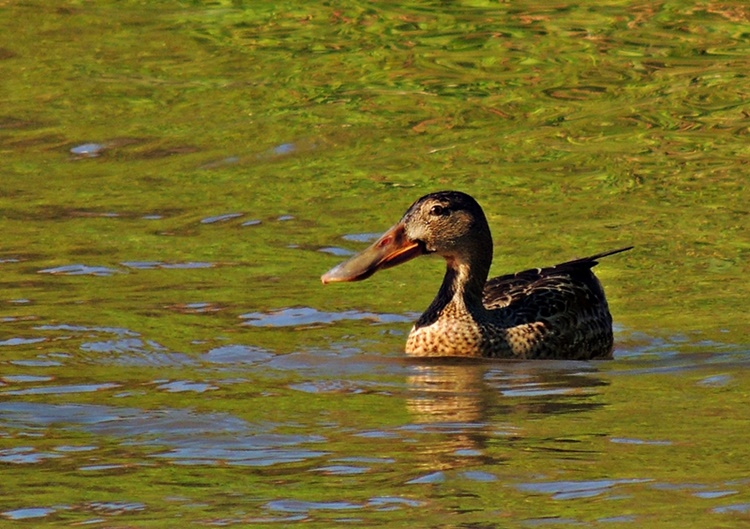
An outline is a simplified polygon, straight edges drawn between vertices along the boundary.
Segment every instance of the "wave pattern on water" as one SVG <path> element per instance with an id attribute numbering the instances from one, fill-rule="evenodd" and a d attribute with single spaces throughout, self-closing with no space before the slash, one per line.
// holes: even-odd
<path id="1" fill-rule="evenodd" d="M 151 448 L 149 456 L 181 464 L 223 465 L 266 466 L 321 457 L 325 452 L 306 449 L 305 445 L 322 443 L 324 438 L 311 435 L 290 435 L 273 433 L 274 426 L 270 423 L 263 425 L 251 425 L 227 414 L 214 413 L 204 414 L 188 410 L 174 409 L 143 410 L 108 406 L 35 404 L 26 402 L 0 403 L 0 424 L 5 428 L 19 430 L 54 427 L 121 439 L 124 444 Z M 63 458 L 61 453 L 40 453 L 31 448 L 19 448 L 0 455 L 0 461 L 31 464 L 38 463 L 47 458 Z"/>
<path id="2" fill-rule="evenodd" d="M 333 312 L 326 312 L 308 307 L 295 307 L 291 308 L 278 309 L 268 313 L 253 312 L 240 315 L 244 325 L 262 327 L 281 327 L 323 325 L 348 320 L 363 320 L 375 323 L 401 323 L 413 321 L 410 317 L 394 314 L 389 314 L 355 311 Z"/>

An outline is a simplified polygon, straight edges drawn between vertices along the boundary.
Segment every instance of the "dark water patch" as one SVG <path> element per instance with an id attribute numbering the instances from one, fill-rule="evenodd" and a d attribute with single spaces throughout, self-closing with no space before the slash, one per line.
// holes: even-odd
<path id="1" fill-rule="evenodd" d="M 724 497 L 734 495 L 740 492 L 736 490 L 713 490 L 711 491 L 705 491 L 695 492 L 694 496 L 705 499 L 712 499 Z"/>
<path id="2" fill-rule="evenodd" d="M 86 356 L 78 355 L 76 362 L 88 362 L 103 365 L 111 364 L 129 366 L 143 366 L 158 367 L 179 366 L 184 367 L 196 364 L 196 360 L 187 354 L 170 351 L 155 342 L 138 338 L 121 339 L 83 342 L 80 346 L 80 351 L 90 354 Z"/>
<path id="3" fill-rule="evenodd" d="M 356 394 L 365 392 L 362 382 L 358 384 L 349 381 L 335 380 L 322 380 L 320 381 L 310 381 L 292 384 L 289 387 L 294 390 L 314 394 Z"/>
<path id="4" fill-rule="evenodd" d="M 12 520 L 26 520 L 46 517 L 57 512 L 57 508 L 43 507 L 30 507 L 26 508 L 21 508 L 0 512 L 0 516 Z"/>
<path id="5" fill-rule="evenodd" d="M 18 299 L 14 299 L 8 300 L 8 304 L 9 303 L 17 305 L 24 305 L 32 303 L 31 299 L 25 298 L 16 298 Z M 14 318 L 13 321 L 24 320 L 32 320 L 36 318 L 33 316 L 25 316 L 27 317 L 19 318 Z"/>
<path id="6" fill-rule="evenodd" d="M 69 152 L 72 156 L 72 160 L 80 160 L 90 158 L 97 158 L 103 155 L 110 150 L 143 143 L 145 140 L 138 138 L 133 138 L 123 137 L 106 140 L 101 142 L 88 142 L 75 145 L 69 148 Z"/>
<path id="7" fill-rule="evenodd" d="M 115 515 L 133 512 L 142 511 L 146 509 L 146 505 L 144 503 L 136 502 L 91 502 L 86 504 L 84 509 L 108 515 Z"/>
<path id="8" fill-rule="evenodd" d="M 282 524 L 292 524 L 298 522 L 307 521 L 307 515 L 290 515 L 288 516 L 266 516 L 260 517 L 254 516 L 250 516 L 238 518 L 218 518 L 204 523 L 207 525 L 220 527 L 231 526 L 239 524 L 272 524 L 275 526 L 284 526 Z"/>
<path id="9" fill-rule="evenodd" d="M 69 214 L 71 218 L 121 218 L 127 216 L 133 216 L 135 215 L 117 212 L 96 210 L 90 209 L 76 209 L 74 210 L 70 210 Z M 81 253 L 85 253 L 82 250 Z"/>
<path id="10" fill-rule="evenodd" d="M 103 266 L 94 266 L 82 264 L 69 264 L 71 265 L 66 265 L 38 270 L 37 272 L 41 274 L 62 275 L 88 275 L 104 277 L 107 276 L 111 276 L 122 272 L 120 270 Z"/>
<path id="11" fill-rule="evenodd" d="M 301 139 L 294 141 L 286 142 L 278 144 L 256 155 L 255 158 L 258 161 L 273 161 L 282 159 L 290 156 L 309 153 L 318 149 L 325 144 L 322 139 Z"/>
<path id="12" fill-rule="evenodd" d="M 363 374 L 394 375 L 405 375 L 409 373 L 410 367 L 400 358 L 394 358 L 364 355 L 359 348 L 341 347 L 334 350 L 317 350 L 313 349 L 303 352 L 276 355 L 263 365 L 268 369 L 304 373 L 306 377 L 312 375 L 314 380 L 320 379 L 327 380 L 331 377 L 354 378 L 354 383 L 359 384 L 359 376 Z M 387 387 L 390 385 L 385 382 L 381 382 Z"/>
<path id="13" fill-rule="evenodd" d="M 0 380 L 1 380 L 9 384 L 30 383 L 43 382 L 47 382 L 53 380 L 52 376 L 21 375 L 7 375 L 5 376 L 0 376 Z"/>
<path id="14" fill-rule="evenodd" d="M 494 474 L 488 472 L 480 471 L 465 471 L 460 474 L 461 477 L 468 480 L 483 483 L 489 483 L 498 481 L 498 477 Z"/>
<path id="15" fill-rule="evenodd" d="M 635 376 L 647 374 L 667 374 L 678 375 L 690 372 L 709 369 L 714 370 L 719 369 L 729 371 L 739 370 L 750 367 L 750 355 L 746 352 L 741 350 L 737 352 L 695 353 L 680 353 L 663 355 L 662 358 L 649 358 L 642 360 L 626 361 L 618 362 L 607 367 L 606 371 L 608 375 L 631 375 Z M 731 385 L 734 377 L 726 373 L 716 373 L 708 375 L 703 379 L 697 382 L 697 386 L 710 387 L 718 387 Z"/>
<path id="16" fill-rule="evenodd" d="M 101 383 L 97 384 L 81 384 L 38 386 L 24 389 L 1 391 L 0 396 L 14 396 L 37 395 L 61 395 L 104 391 L 121 387 L 119 383 Z"/>
<path id="17" fill-rule="evenodd" d="M 89 341 L 83 342 L 80 346 L 81 351 L 89 352 L 99 354 L 110 354 L 134 353 L 138 356 L 144 356 L 152 353 L 155 357 L 164 354 L 169 354 L 166 348 L 152 340 L 145 340 L 141 338 L 128 336 L 126 337 L 97 341 Z M 92 338 L 89 334 L 86 338 Z"/>
<path id="18" fill-rule="evenodd" d="M 210 383 L 185 380 L 178 380 L 174 381 L 167 381 L 169 382 L 156 381 L 158 390 L 164 391 L 170 393 L 194 392 L 195 393 L 204 393 L 208 391 L 214 391 L 219 389 L 219 387 Z"/>
<path id="19" fill-rule="evenodd" d="M 126 470 L 127 466 L 126 464 L 95 464 L 93 465 L 83 465 L 78 468 L 81 472 L 94 473 L 108 473 L 112 471 L 119 471 Z"/>
<path id="20" fill-rule="evenodd" d="M 657 446 L 669 446 L 673 444 L 671 441 L 665 440 L 651 440 L 631 438 L 617 437 L 610 438 L 610 442 L 618 444 L 638 445 Z"/>
<path id="21" fill-rule="evenodd" d="M 61 365 L 66 364 L 72 366 L 85 364 L 139 366 L 150 367 L 187 366 L 196 365 L 196 360 L 188 354 L 172 351 L 153 340 L 145 339 L 140 333 L 123 327 L 67 324 L 46 324 L 34 326 L 34 330 L 45 335 L 44 339 L 56 344 L 65 343 L 67 348 L 76 347 L 76 353 L 54 352 L 39 355 L 37 359 L 16 361 L 28 366 L 43 367 L 49 365 Z"/>
<path id="22" fill-rule="evenodd" d="M 444 472 L 439 471 L 427 474 L 408 480 L 405 484 L 440 484 L 445 482 L 447 478 Z"/>
<path id="23" fill-rule="evenodd" d="M 56 360 L 52 360 L 48 359 L 45 355 L 41 355 L 38 359 L 20 360 L 10 360 L 9 363 L 20 367 L 55 367 L 62 366 L 63 362 Z"/>
<path id="24" fill-rule="evenodd" d="M 53 459 L 63 457 L 59 454 L 47 452 L 39 452 L 33 447 L 18 446 L 10 449 L 0 450 L 0 463 L 21 464 L 36 464 L 49 459 Z"/>
<path id="25" fill-rule="evenodd" d="M 207 217 L 200 220 L 201 224 L 210 224 L 221 223 L 229 221 L 244 216 L 244 213 L 235 212 L 237 213 L 229 213 L 213 216 Z"/>
<path id="26" fill-rule="evenodd" d="M 343 476 L 348 475 L 355 475 L 367 473 L 370 469 L 368 467 L 364 467 L 345 465 L 330 465 L 312 469 L 311 471 L 327 475 L 339 475 Z"/>
<path id="27" fill-rule="evenodd" d="M 97 157 L 101 155 L 107 147 L 105 144 L 95 143 L 86 143 L 71 148 L 70 153 L 78 157 Z"/>
<path id="28" fill-rule="evenodd" d="M 182 155 L 196 153 L 201 151 L 200 147 L 189 144 L 182 145 L 177 145 L 173 146 L 156 148 L 129 155 L 134 158 L 148 160 L 160 159 L 178 155 Z"/>
<path id="29" fill-rule="evenodd" d="M 334 247 L 322 247 L 318 251 L 329 254 L 341 257 L 353 255 L 355 253 L 344 248 Z"/>
<path id="30" fill-rule="evenodd" d="M 610 523 L 632 523 L 638 521 L 638 516 L 632 515 L 622 515 L 620 516 L 615 516 L 603 518 L 596 520 L 598 524 L 599 523 L 605 524 Z"/>
<path id="31" fill-rule="evenodd" d="M 343 235 L 342 239 L 349 241 L 361 243 L 369 243 L 373 242 L 379 238 L 383 233 L 359 233 L 357 234 L 351 234 Z"/>
<path id="32" fill-rule="evenodd" d="M 0 347 L 10 347 L 21 346 L 39 343 L 46 341 L 46 338 L 41 337 L 37 338 L 28 338 L 14 337 L 12 338 L 8 338 L 4 340 L 0 341 Z"/>
<path id="33" fill-rule="evenodd" d="M 427 433 L 431 434 L 435 433 L 442 434 L 462 434 L 474 430 L 481 430 L 486 428 L 487 424 L 474 421 L 472 422 L 452 422 L 442 421 L 440 422 L 429 422 L 410 424 L 398 428 L 400 432 L 418 433 L 422 434 Z"/>
<path id="34" fill-rule="evenodd" d="M 223 365 L 255 364 L 267 361 L 275 357 L 273 353 L 258 347 L 234 344 L 230 344 L 211 349 L 201 357 L 203 360 L 211 363 Z"/>
<path id="35" fill-rule="evenodd" d="M 181 440 L 172 444 L 178 445 L 165 452 L 153 455 L 153 457 L 162 458 L 181 465 L 215 465 L 220 464 L 236 466 L 265 467 L 282 464 L 296 463 L 325 456 L 327 452 L 311 450 L 303 448 L 299 445 L 316 442 L 316 438 L 308 436 L 283 436 L 255 435 L 250 439 L 203 439 Z"/>
<path id="36" fill-rule="evenodd" d="M 325 312 L 309 307 L 291 307 L 272 311 L 267 313 L 253 312 L 240 315 L 244 325 L 259 327 L 290 327 L 326 325 L 341 321 L 352 320 L 365 320 L 376 324 L 387 323 L 402 323 L 412 321 L 410 317 L 400 315 L 354 311 L 334 312 Z"/>
<path id="37" fill-rule="evenodd" d="M 113 334 L 120 336 L 127 336 L 131 337 L 140 336 L 140 334 L 129 329 L 119 327 L 103 326 L 85 326 L 69 324 L 47 324 L 36 326 L 35 329 L 41 331 L 59 331 L 75 333 Z"/>
<path id="38" fill-rule="evenodd" d="M 132 513 L 146 511 L 146 504 L 140 502 L 114 501 L 100 502 L 96 501 L 94 502 L 88 502 L 74 506 L 68 505 L 56 505 L 53 507 L 31 507 L 8 510 L 0 513 L 1 516 L 11 520 L 27 520 L 46 517 L 63 512 L 79 511 L 103 515 L 109 517 Z M 83 525 L 97 525 L 105 522 L 106 518 L 93 518 L 80 523 Z"/>
<path id="39" fill-rule="evenodd" d="M 655 374 L 678 374 L 705 369 L 715 370 L 719 369 L 726 370 L 726 373 L 711 373 L 696 384 L 705 387 L 718 387 L 732 385 L 734 378 L 731 372 L 750 366 L 750 350 L 741 345 L 722 342 L 712 339 L 701 339 L 701 334 L 696 332 L 692 335 L 676 335 L 661 337 L 656 337 L 643 333 L 631 333 L 618 339 L 614 356 L 616 361 L 612 363 L 601 363 L 602 370 L 610 374 L 628 374 L 632 375 Z"/>
<path id="40" fill-rule="evenodd" d="M 317 394 L 321 395 L 342 393 L 355 395 L 375 390 L 370 382 L 356 380 L 357 373 L 369 373 L 380 374 L 385 371 L 375 362 L 360 361 L 356 356 L 328 354 L 317 352 L 309 353 L 295 353 L 278 355 L 264 364 L 264 368 L 276 371 L 294 373 L 304 380 L 290 383 L 287 387 L 292 390 L 301 394 Z M 375 385 L 376 390 L 382 390 L 382 386 Z"/>
<path id="41" fill-rule="evenodd" d="M 92 445 L 81 445 L 77 446 L 61 445 L 62 446 L 57 446 L 53 449 L 57 452 L 68 453 L 87 452 L 96 450 L 100 447 Z"/>
<path id="42" fill-rule="evenodd" d="M 226 166 L 236 165 L 242 161 L 242 158 L 238 156 L 227 156 L 227 157 L 212 161 L 204 163 L 197 168 L 202 169 L 211 169 L 220 168 Z"/>
<path id="43" fill-rule="evenodd" d="M 574 518 L 564 517 L 556 517 L 534 518 L 530 518 L 522 521 L 522 525 L 526 527 L 541 527 L 562 525 L 567 526 L 573 526 L 586 525 L 581 521 Z"/>
<path id="44" fill-rule="evenodd" d="M 697 382 L 697 385 L 707 387 L 723 387 L 727 386 L 731 384 L 733 380 L 733 376 L 724 374 L 719 374 L 706 377 Z"/>
<path id="45" fill-rule="evenodd" d="M 327 452 L 307 449 L 305 445 L 322 443 L 324 438 L 317 435 L 276 434 L 272 432 L 273 425 L 252 425 L 228 414 L 216 413 L 200 413 L 182 409 L 143 410 L 134 408 L 121 408 L 97 405 L 49 404 L 22 402 L 0 402 L 0 424 L 5 428 L 20 430 L 55 427 L 64 429 L 117 438 L 127 445 L 150 447 L 154 450 L 149 456 L 184 465 L 211 465 L 220 464 L 263 467 L 284 463 L 298 462 L 323 456 Z M 60 453 L 37 452 L 33 447 L 20 447 L 0 455 L 15 463 L 37 463 L 46 459 L 63 457 Z"/>
<path id="46" fill-rule="evenodd" d="M 146 352 L 150 352 L 164 350 L 164 348 L 153 342 L 147 342 L 139 338 L 123 338 L 119 339 L 93 342 L 86 342 L 81 345 L 81 350 L 99 353 L 112 353 L 135 352 L 142 354 Z"/>
<path id="47" fill-rule="evenodd" d="M 191 303 L 181 303 L 168 305 L 166 308 L 173 311 L 185 314 L 209 314 L 218 312 L 225 309 L 224 307 L 216 303 L 208 302 L 195 302 Z"/>
<path id="48" fill-rule="evenodd" d="M 560 500 L 568 500 L 601 496 L 627 485 L 646 483 L 653 480 L 634 478 L 632 479 L 598 480 L 586 481 L 569 481 L 547 482 L 517 484 L 515 487 L 522 491 L 536 493 L 551 495 L 553 499 Z"/>
<path id="49" fill-rule="evenodd" d="M 504 390 L 502 395 L 510 397 L 534 397 L 560 395 L 571 395 L 573 394 L 580 395 L 580 390 L 575 387 L 554 388 L 544 387 L 545 384 L 533 383 L 526 386 L 528 387 Z"/>
<path id="50" fill-rule="evenodd" d="M 298 140 L 280 143 L 269 148 L 261 152 L 254 154 L 243 153 L 230 155 L 223 158 L 212 160 L 201 164 L 198 168 L 204 170 L 219 169 L 230 166 L 239 165 L 253 165 L 265 163 L 282 161 L 289 158 L 310 153 L 319 149 L 327 143 L 324 139 L 302 139 Z"/>
<path id="51" fill-rule="evenodd" d="M 347 463 L 372 464 L 392 464 L 396 461 L 390 458 L 370 456 L 371 457 L 354 456 L 356 457 L 333 458 L 332 462 Z"/>
<path id="52" fill-rule="evenodd" d="M 185 262 L 171 262 L 149 261 L 128 261 L 120 263 L 123 267 L 139 270 L 144 270 L 163 269 L 167 270 L 172 269 L 199 269 L 212 268 L 217 266 L 218 263 L 197 261 Z"/>
<path id="53" fill-rule="evenodd" d="M 297 146 L 293 143 L 283 143 L 272 148 L 272 149 L 269 151 L 275 155 L 282 155 L 294 153 L 297 149 Z"/>
<path id="54" fill-rule="evenodd" d="M 71 219 L 110 219 L 123 220 L 127 219 L 150 220 L 160 220 L 166 217 L 177 216 L 184 212 L 178 208 L 162 207 L 155 211 L 149 208 L 140 209 L 136 206 L 126 208 L 108 207 L 72 207 L 68 205 L 52 204 L 41 204 L 28 208 L 4 208 L 3 213 L 7 219 L 30 222 L 47 221 L 63 221 Z M 22 253 L 21 258 L 25 261 L 36 261 L 42 259 L 45 254 L 39 253 Z M 99 251 L 96 245 L 86 250 L 94 254 L 107 253 Z"/>
<path id="55" fill-rule="evenodd" d="M 336 511 L 343 510 L 362 509 L 361 505 L 341 501 L 325 502 L 315 502 L 295 500 L 273 500 L 264 506 L 271 511 L 277 511 L 295 513 L 307 513 L 311 511 L 322 510 L 334 510 Z"/>
<path id="56" fill-rule="evenodd" d="M 425 502 L 418 500 L 403 497 L 385 496 L 380 497 L 374 497 L 369 499 L 366 506 L 381 511 L 391 511 L 406 507 L 414 507 L 412 508 L 423 506 Z"/>
<path id="57" fill-rule="evenodd" d="M 386 431 L 378 430 L 372 431 L 365 431 L 355 434 L 356 436 L 364 438 L 383 439 L 392 439 L 401 437 L 398 433 Z"/>
<path id="58" fill-rule="evenodd" d="M 737 503 L 739 504 L 734 504 L 716 507 L 712 509 L 712 513 L 723 514 L 730 514 L 734 513 L 745 514 L 750 513 L 750 503 Z"/>
<path id="59" fill-rule="evenodd" d="M 173 425 L 177 427 L 171 432 L 175 435 L 212 432 L 211 424 L 220 425 L 222 430 L 228 433 L 242 432 L 247 428 L 245 422 L 224 414 L 208 415 L 193 414 L 186 410 L 162 410 L 146 411 L 134 408 L 122 408 L 89 404 L 48 404 L 18 401 L 0 403 L 0 409 L 3 413 L 0 419 L 5 426 L 13 428 L 34 427 L 47 427 L 54 425 L 90 428 L 101 432 L 124 437 L 131 435 L 162 434 L 171 430 L 166 426 Z"/>

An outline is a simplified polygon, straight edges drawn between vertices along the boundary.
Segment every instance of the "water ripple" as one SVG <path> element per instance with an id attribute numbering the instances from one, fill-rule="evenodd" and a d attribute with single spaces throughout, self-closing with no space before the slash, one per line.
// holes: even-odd
<path id="1" fill-rule="evenodd" d="M 55 426 L 59 429 L 81 430 L 91 434 L 121 438 L 125 444 L 134 446 L 153 447 L 154 451 L 150 456 L 185 465 L 206 465 L 221 464 L 264 467 L 282 463 L 297 462 L 324 456 L 327 452 L 305 448 L 301 445 L 322 443 L 325 439 L 321 436 L 305 434 L 298 435 L 272 433 L 273 425 L 252 425 L 229 414 L 217 413 L 200 413 L 182 409 L 143 410 L 135 408 L 119 408 L 100 405 L 74 404 L 49 404 L 25 402 L 0 402 L 0 428 L 27 430 Z M 46 459 L 63 457 L 61 453 L 37 452 L 33 447 L 18 447 L 0 452 L 0 462 L 27 464 L 37 463 Z M 108 470 L 100 465 L 96 467 L 87 466 L 85 470 Z"/>
<path id="2" fill-rule="evenodd" d="M 275 355 L 259 347 L 231 344 L 212 349 L 203 355 L 204 360 L 217 364 L 253 364 L 273 358 Z"/>
<path id="3" fill-rule="evenodd" d="M 620 485 L 636 484 L 650 482 L 650 479 L 620 479 L 608 480 L 577 481 L 563 481 L 519 484 L 515 486 L 520 490 L 526 492 L 533 492 L 547 494 L 551 494 L 554 500 L 562 500 L 593 497 L 598 496 Z"/>
<path id="4" fill-rule="evenodd" d="M 241 217 L 245 214 L 237 212 L 235 213 L 231 213 L 223 214 L 204 218 L 200 221 L 202 225 L 203 224 L 211 224 L 225 222 L 237 218 Z"/>
<path id="5" fill-rule="evenodd" d="M 365 320 L 377 323 L 404 323 L 412 321 L 410 317 L 394 314 L 384 314 L 356 311 L 332 312 L 325 312 L 309 307 L 295 307 L 281 309 L 267 313 L 257 312 L 243 314 L 239 317 L 244 320 L 243 325 L 263 327 L 305 326 L 327 324 L 348 320 Z"/>
<path id="6" fill-rule="evenodd" d="M 32 507 L 30 508 L 21 508 L 0 512 L 0 516 L 4 517 L 11 520 L 25 520 L 35 518 L 40 518 L 45 517 L 56 512 L 56 509 L 44 507 Z"/>
<path id="7" fill-rule="evenodd" d="M 128 268 L 141 270 L 164 269 L 196 269 L 211 268 L 215 266 L 215 263 L 209 262 L 194 261 L 188 262 L 177 262 L 169 263 L 157 261 L 126 261 L 119 264 Z"/>
<path id="8" fill-rule="evenodd" d="M 78 393 L 87 393 L 107 390 L 121 387 L 121 385 L 116 383 L 103 383 L 99 384 L 78 384 L 51 386 L 41 386 L 18 390 L 12 390 L 0 392 L 0 396 L 44 395 L 58 395 Z"/>
<path id="9" fill-rule="evenodd" d="M 102 266 L 93 266 L 82 264 L 72 264 L 38 270 L 38 273 L 42 274 L 61 275 L 82 275 L 105 276 L 109 276 L 122 272 L 119 270 Z"/>

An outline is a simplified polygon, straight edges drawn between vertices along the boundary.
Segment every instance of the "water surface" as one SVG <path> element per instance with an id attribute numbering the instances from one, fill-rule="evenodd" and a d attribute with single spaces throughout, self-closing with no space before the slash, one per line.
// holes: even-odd
<path id="1" fill-rule="evenodd" d="M 0 321 L 0 518 L 3 526 L 160 527 L 175 522 L 191 526 L 565 527 L 738 527 L 750 519 L 747 302 L 750 298 L 747 167 L 750 151 L 748 12 L 743 3 L 520 2 L 276 4 L 236 1 L 139 3 L 9 2 L 0 7 L 0 64 L 4 73 L 0 139 L 4 162 L 0 198 Z M 438 188 L 458 188 L 475 196 L 485 207 L 496 241 L 494 272 L 499 274 L 634 244 L 636 250 L 606 259 L 598 267 L 616 322 L 616 359 L 608 362 L 413 362 L 401 355 L 409 325 L 429 303 L 443 272 L 439 260 L 424 258 L 356 284 L 321 286 L 318 276 L 394 223 L 414 199 Z"/>

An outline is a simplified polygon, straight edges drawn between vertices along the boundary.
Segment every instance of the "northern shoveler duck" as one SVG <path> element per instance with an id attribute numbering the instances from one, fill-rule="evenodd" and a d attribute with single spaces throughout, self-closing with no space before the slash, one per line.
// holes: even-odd
<path id="1" fill-rule="evenodd" d="M 493 255 L 492 237 L 484 212 L 474 198 L 462 192 L 445 191 L 429 194 L 419 199 L 408 209 L 400 221 L 368 248 L 325 273 L 320 280 L 325 283 L 366 279 L 379 270 L 396 266 L 420 255 L 437 254 L 446 259 L 447 269 L 437 296 L 411 329 L 406 346 L 406 354 L 419 357 L 472 357 L 586 359 L 611 357 L 613 343 L 612 320 L 601 284 L 591 270 L 600 258 L 628 250 L 633 247 L 622 248 L 544 268 L 532 269 L 487 280 Z"/>

